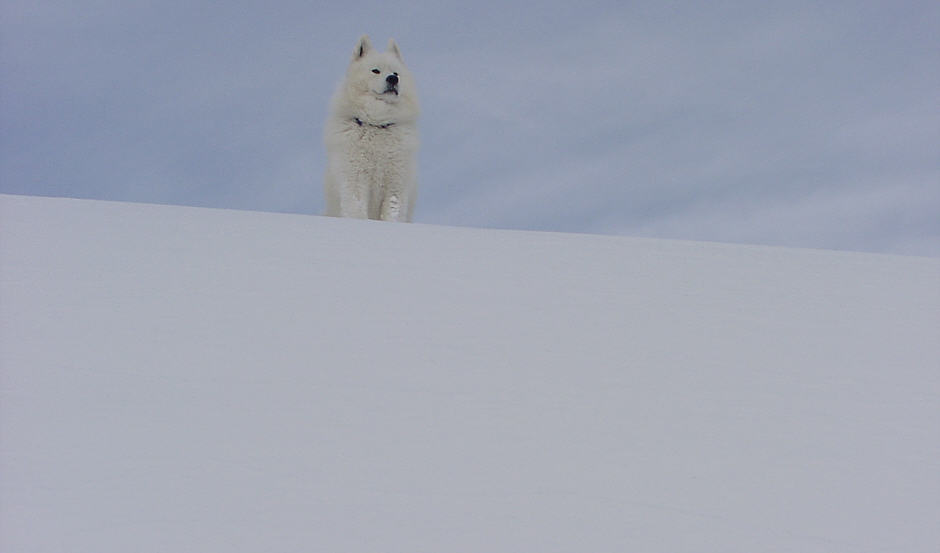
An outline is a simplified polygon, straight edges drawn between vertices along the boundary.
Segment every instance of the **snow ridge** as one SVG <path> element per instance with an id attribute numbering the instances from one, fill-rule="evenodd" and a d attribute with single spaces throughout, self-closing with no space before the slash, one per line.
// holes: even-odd
<path id="1" fill-rule="evenodd" d="M 940 259 L 596 236 L 405 225 L 318 217 L 0 195 L 0 550 L 37 552 L 216 551 L 480 552 L 933 551 L 940 540 L 940 425 Z"/>

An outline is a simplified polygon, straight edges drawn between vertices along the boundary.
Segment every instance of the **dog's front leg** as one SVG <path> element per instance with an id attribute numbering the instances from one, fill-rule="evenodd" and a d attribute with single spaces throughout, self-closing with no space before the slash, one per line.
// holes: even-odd
<path id="1" fill-rule="evenodd" d="M 341 202 L 340 209 L 342 217 L 364 219 L 368 219 L 368 193 L 364 186 L 352 182 L 343 192 L 340 200 Z"/>
<path id="2" fill-rule="evenodd" d="M 400 222 L 404 221 L 401 197 L 399 193 L 389 193 L 384 199 L 381 206 L 380 218 L 384 221 Z"/>

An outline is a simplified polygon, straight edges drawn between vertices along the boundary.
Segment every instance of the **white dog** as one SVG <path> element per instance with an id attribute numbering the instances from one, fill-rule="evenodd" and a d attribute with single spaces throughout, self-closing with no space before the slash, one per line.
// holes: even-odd
<path id="1" fill-rule="evenodd" d="M 367 36 L 362 36 L 356 47 L 344 81 L 340 85 L 333 99 L 325 130 L 325 140 L 328 160 L 324 183 L 327 215 L 335 216 L 411 222 L 416 194 L 416 154 L 418 146 L 417 121 L 419 110 L 414 82 L 403 61 L 395 41 L 390 39 L 386 53 L 374 51 Z"/>

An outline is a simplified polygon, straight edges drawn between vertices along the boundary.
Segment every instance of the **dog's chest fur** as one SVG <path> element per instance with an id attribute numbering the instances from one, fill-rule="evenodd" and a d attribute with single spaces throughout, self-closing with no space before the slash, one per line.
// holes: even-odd
<path id="1" fill-rule="evenodd" d="M 382 127 L 365 123 L 359 124 L 354 120 L 347 123 L 344 134 L 347 151 L 357 171 L 361 172 L 360 178 L 364 177 L 373 186 L 384 189 L 387 183 L 400 181 L 409 167 L 417 145 L 416 132 L 410 125 L 394 124 Z"/>

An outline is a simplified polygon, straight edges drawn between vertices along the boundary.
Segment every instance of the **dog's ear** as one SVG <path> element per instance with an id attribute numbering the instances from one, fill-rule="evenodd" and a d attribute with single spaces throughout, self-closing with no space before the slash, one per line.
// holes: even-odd
<path id="1" fill-rule="evenodd" d="M 354 50 L 353 61 L 357 61 L 366 55 L 372 48 L 372 46 L 368 35 L 362 35 L 359 40 Z"/>
<path id="2" fill-rule="evenodd" d="M 387 51 L 393 53 L 400 61 L 404 61 L 403 60 L 401 53 L 398 46 L 394 40 L 395 39 L 390 39 L 388 44 Z"/>

